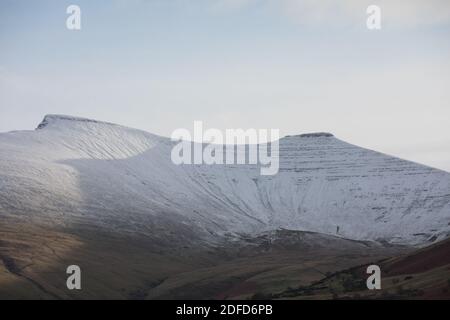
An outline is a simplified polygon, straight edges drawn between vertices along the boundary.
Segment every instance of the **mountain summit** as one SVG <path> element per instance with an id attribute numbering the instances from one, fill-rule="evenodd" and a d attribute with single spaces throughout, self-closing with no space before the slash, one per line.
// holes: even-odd
<path id="1" fill-rule="evenodd" d="M 218 243 L 223 238 L 246 234 L 257 234 L 281 229 L 311 231 L 356 240 L 373 240 L 412 245 L 421 245 L 445 238 L 450 234 L 450 177 L 449 173 L 362 148 L 337 139 L 331 133 L 313 133 L 285 137 L 280 140 L 280 169 L 278 175 L 261 177 L 257 165 L 174 165 L 169 157 L 174 143 L 169 139 L 138 130 L 99 121 L 62 115 L 47 115 L 35 131 L 22 131 L 0 134 L 0 216 L 28 217 L 38 222 L 60 225 L 87 225 L 123 232 L 151 234 L 160 241 L 174 244 L 197 240 L 208 243 Z"/>

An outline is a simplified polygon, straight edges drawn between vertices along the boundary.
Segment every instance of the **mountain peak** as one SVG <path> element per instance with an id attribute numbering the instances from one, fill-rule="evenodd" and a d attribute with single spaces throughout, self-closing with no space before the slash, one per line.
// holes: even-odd
<path id="1" fill-rule="evenodd" d="M 61 223 L 83 222 L 123 232 L 139 232 L 153 234 L 153 226 L 161 225 L 162 229 L 155 229 L 162 237 L 172 229 L 177 234 L 192 230 L 196 237 L 219 242 L 214 235 L 249 234 L 281 228 L 324 233 L 356 240 L 382 240 L 394 243 L 420 245 L 447 237 L 450 233 L 449 217 L 450 207 L 450 174 L 353 145 L 335 138 L 329 133 L 320 132 L 295 135 L 280 143 L 279 156 L 280 172 L 272 177 L 261 177 L 258 165 L 209 165 L 205 163 L 193 165 L 176 165 L 171 160 L 174 144 L 168 140 L 144 131 L 93 120 L 64 115 L 47 115 L 39 126 L 42 131 L 0 135 L 0 208 L 16 208 L 16 213 L 27 212 L 42 214 L 42 221 L 47 221 L 49 213 L 63 213 Z"/>
<path id="2" fill-rule="evenodd" d="M 315 132 L 311 133 L 308 133 L 296 135 L 289 135 L 285 137 L 292 137 L 307 138 L 311 138 L 328 137 L 334 137 L 334 135 L 330 133 L 324 132 Z"/>
<path id="3" fill-rule="evenodd" d="M 81 122 L 98 123 L 103 124 L 114 125 L 116 125 L 111 123 L 85 118 L 67 115 L 51 114 L 47 114 L 44 118 L 40 124 L 38 125 L 37 129 L 42 129 L 48 126 L 49 124 L 58 122 L 63 121 Z"/>

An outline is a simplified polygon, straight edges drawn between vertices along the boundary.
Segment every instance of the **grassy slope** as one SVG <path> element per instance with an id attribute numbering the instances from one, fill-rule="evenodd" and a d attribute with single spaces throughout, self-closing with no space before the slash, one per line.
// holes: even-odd
<path id="1" fill-rule="evenodd" d="M 367 290 L 365 280 L 367 276 L 365 272 L 367 265 L 355 267 L 334 274 L 311 285 L 298 287 L 275 294 L 271 298 L 290 299 L 403 299 L 450 299 L 450 238 L 436 244 L 396 257 L 377 262 L 382 271 L 382 290 Z"/>
<path id="2" fill-rule="evenodd" d="M 243 239 L 238 243 L 227 244 L 220 248 L 210 248 L 193 245 L 188 249 L 157 247 L 152 239 L 131 235 L 117 236 L 97 230 L 82 228 L 73 229 L 38 226 L 28 221 L 3 219 L 0 223 L 0 299 L 112 299 L 207 298 L 250 298 L 258 295 L 263 296 L 316 282 L 333 272 L 395 255 L 402 249 L 378 247 L 365 243 L 301 232 L 281 231 L 274 235 Z M 66 287 L 66 267 L 72 264 L 80 265 L 82 272 L 82 291 L 69 291 Z"/>

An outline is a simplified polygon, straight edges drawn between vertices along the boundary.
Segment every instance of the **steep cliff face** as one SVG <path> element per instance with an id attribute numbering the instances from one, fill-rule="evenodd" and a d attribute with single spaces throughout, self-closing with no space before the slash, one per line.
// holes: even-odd
<path id="1" fill-rule="evenodd" d="M 38 222 L 66 225 L 87 225 L 100 226 L 120 232 L 139 232 L 151 234 L 162 241 L 166 238 L 207 239 L 214 242 L 222 237 L 238 233 L 258 233 L 282 228 L 326 233 L 359 240 L 382 240 L 399 243 L 419 245 L 444 238 L 450 234 L 450 174 L 445 172 L 362 148 L 344 142 L 327 133 L 307 134 L 280 139 L 280 172 L 273 176 L 262 176 L 257 165 L 174 165 L 169 157 L 174 143 L 168 139 L 137 130 L 107 123 L 74 117 L 50 115 L 46 117 L 36 130 L 0 134 L 0 215 L 29 217 Z"/>

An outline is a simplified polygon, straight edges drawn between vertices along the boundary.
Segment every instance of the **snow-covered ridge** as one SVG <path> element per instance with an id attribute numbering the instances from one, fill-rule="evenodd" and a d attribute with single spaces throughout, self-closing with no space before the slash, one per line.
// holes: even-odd
<path id="1" fill-rule="evenodd" d="M 49 125 L 59 121 L 68 121 L 85 122 L 101 124 L 117 126 L 116 124 L 100 121 L 90 119 L 86 118 L 70 116 L 64 115 L 50 114 L 45 116 L 41 123 L 38 125 L 37 129 L 42 129 L 48 126 Z"/>
<path id="2" fill-rule="evenodd" d="M 39 130 L 0 134 L 0 215 L 30 215 L 35 219 L 53 223 L 91 225 L 112 229 L 118 232 L 126 231 L 151 233 L 163 238 L 165 234 L 184 234 L 188 232 L 203 237 L 217 239 L 227 234 L 240 233 L 257 233 L 281 228 L 326 233 L 354 239 L 371 240 L 381 239 L 398 243 L 419 244 L 444 238 L 450 234 L 450 174 L 445 172 L 355 146 L 340 140 L 327 133 L 318 133 L 285 137 L 280 140 L 280 172 L 274 176 L 261 176 L 256 165 L 173 165 L 169 155 L 174 144 L 168 139 L 138 130 L 94 120 L 58 115 L 45 116 Z"/>
<path id="3" fill-rule="evenodd" d="M 308 133 L 296 135 L 293 137 L 308 138 L 327 137 L 334 137 L 334 135 L 330 133 L 324 132 L 316 132 L 312 133 Z M 288 137 L 290 137 L 289 135 Z"/>

